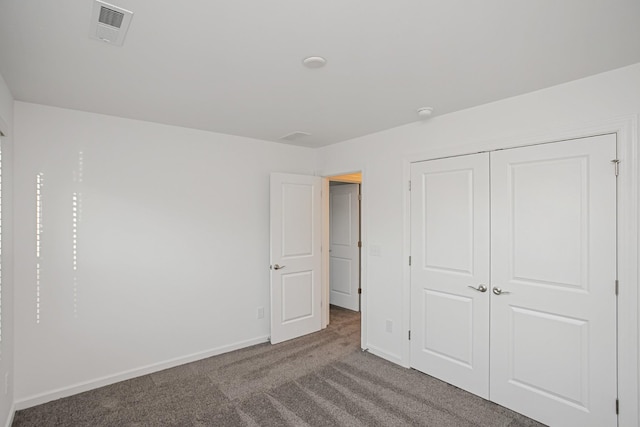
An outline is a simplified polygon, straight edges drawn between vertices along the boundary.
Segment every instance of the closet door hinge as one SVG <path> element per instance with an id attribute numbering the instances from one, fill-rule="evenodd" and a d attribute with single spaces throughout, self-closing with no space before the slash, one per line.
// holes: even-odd
<path id="1" fill-rule="evenodd" d="M 357 243 L 358 248 L 361 248 L 362 246 L 362 241 L 358 241 L 358 245 Z"/>
<path id="2" fill-rule="evenodd" d="M 615 282 L 615 295 L 618 295 L 619 293 L 619 280 L 616 279 Z"/>
<path id="3" fill-rule="evenodd" d="M 619 415 L 619 399 L 616 399 L 615 404 L 616 414 Z"/>
<path id="4" fill-rule="evenodd" d="M 409 330 L 408 333 L 408 340 L 411 340 L 411 330 Z"/>
<path id="5" fill-rule="evenodd" d="M 358 200 L 361 201 L 362 201 L 362 194 L 358 194 Z"/>
<path id="6" fill-rule="evenodd" d="M 413 265 L 412 264 L 412 259 L 410 255 L 409 257 L 409 266 Z"/>
<path id="7" fill-rule="evenodd" d="M 615 176 L 618 176 L 619 174 L 619 167 L 620 161 L 619 159 L 615 159 L 610 162 L 614 164 L 614 170 Z"/>
<path id="8" fill-rule="evenodd" d="M 408 190 L 411 191 L 411 182 L 409 179 L 408 186 Z"/>

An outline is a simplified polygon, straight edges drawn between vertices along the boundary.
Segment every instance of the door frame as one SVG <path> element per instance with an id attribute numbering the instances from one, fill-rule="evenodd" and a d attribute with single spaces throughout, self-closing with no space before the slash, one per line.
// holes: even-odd
<path id="1" fill-rule="evenodd" d="M 617 367 L 618 397 L 620 402 L 619 427 L 638 426 L 640 421 L 640 364 L 639 355 L 640 329 L 638 277 L 639 231 L 639 178 L 640 152 L 638 148 L 638 115 L 629 115 L 590 123 L 561 125 L 549 128 L 545 131 L 481 141 L 473 141 L 459 146 L 428 150 L 405 157 L 403 164 L 403 209 L 404 224 L 403 229 L 403 260 L 410 257 L 410 194 L 409 187 L 411 163 L 447 157 L 451 157 L 501 149 L 521 147 L 613 133 L 617 134 L 617 157 L 620 161 L 620 172 L 617 183 L 617 245 L 619 290 L 617 319 L 618 323 Z M 410 330 L 410 305 L 411 297 L 410 268 L 407 261 L 403 268 L 403 326 L 406 331 Z M 410 343 L 407 339 L 402 352 L 402 365 L 410 368 Z"/>
<path id="2" fill-rule="evenodd" d="M 321 267 L 322 271 L 322 322 L 321 327 L 325 328 L 329 325 L 330 299 L 329 266 L 330 228 L 329 224 L 330 214 L 329 205 L 330 195 L 330 178 L 335 176 L 361 172 L 360 193 L 361 198 L 360 205 L 360 240 L 362 244 L 360 252 L 360 287 L 362 291 L 360 298 L 361 330 L 361 349 L 367 350 L 367 284 L 367 255 L 365 249 L 367 246 L 367 228 L 366 223 L 367 213 L 365 191 L 366 172 L 364 167 L 350 169 L 323 171 L 318 174 L 323 178 L 322 189 L 322 263 Z"/>

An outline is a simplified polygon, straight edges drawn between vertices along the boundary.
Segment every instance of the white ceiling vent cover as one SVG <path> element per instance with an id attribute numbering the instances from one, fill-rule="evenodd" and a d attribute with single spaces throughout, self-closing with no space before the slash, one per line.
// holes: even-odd
<path id="1" fill-rule="evenodd" d="M 132 12 L 104 2 L 99 0 L 95 0 L 94 3 L 92 16 L 91 20 L 90 37 L 113 45 L 122 46 L 133 15 Z"/>
<path id="2" fill-rule="evenodd" d="M 310 133 L 300 131 L 296 131 L 291 133 L 290 133 L 279 138 L 279 139 L 289 141 L 295 141 L 305 137 L 307 137 L 311 135 Z"/>

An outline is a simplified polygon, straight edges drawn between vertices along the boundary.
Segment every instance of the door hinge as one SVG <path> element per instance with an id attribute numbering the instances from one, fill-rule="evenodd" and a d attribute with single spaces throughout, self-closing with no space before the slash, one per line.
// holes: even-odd
<path id="1" fill-rule="evenodd" d="M 615 176 L 618 176 L 619 174 L 619 167 L 620 161 L 619 159 L 615 159 L 610 162 L 614 164 L 614 168 Z"/>
<path id="2" fill-rule="evenodd" d="M 358 294 L 362 294 L 362 288 L 358 288 Z"/>
<path id="3" fill-rule="evenodd" d="M 411 191 L 411 182 L 409 179 L 408 186 L 408 190 Z"/>
<path id="4" fill-rule="evenodd" d="M 619 399 L 616 399 L 615 406 L 616 410 L 616 414 L 619 415 Z"/>
<path id="5" fill-rule="evenodd" d="M 619 280 L 616 279 L 615 282 L 615 295 L 617 296 L 619 293 Z"/>
<path id="6" fill-rule="evenodd" d="M 358 200 L 361 201 L 362 201 L 362 194 L 358 194 Z"/>
<path id="7" fill-rule="evenodd" d="M 411 330 L 409 330 L 408 333 L 408 340 L 411 340 Z"/>
<path id="8" fill-rule="evenodd" d="M 409 257 L 409 265 L 410 267 L 412 263 L 412 259 L 410 255 Z"/>
<path id="9" fill-rule="evenodd" d="M 362 246 L 362 241 L 358 241 L 358 248 L 361 248 Z"/>

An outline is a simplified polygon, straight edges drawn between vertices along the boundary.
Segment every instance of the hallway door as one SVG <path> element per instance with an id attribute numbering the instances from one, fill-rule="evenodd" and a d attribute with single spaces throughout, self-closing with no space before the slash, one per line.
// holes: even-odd
<path id="1" fill-rule="evenodd" d="M 330 304 L 356 311 L 360 311 L 360 297 L 359 293 L 360 281 L 360 259 L 359 204 L 359 184 L 331 184 L 330 189 L 330 252 L 329 256 L 330 262 Z"/>

